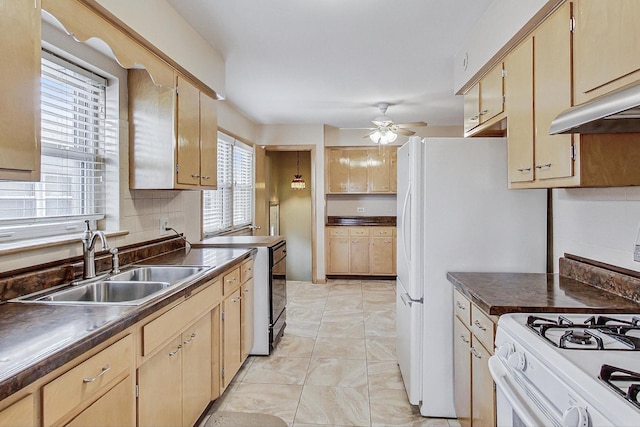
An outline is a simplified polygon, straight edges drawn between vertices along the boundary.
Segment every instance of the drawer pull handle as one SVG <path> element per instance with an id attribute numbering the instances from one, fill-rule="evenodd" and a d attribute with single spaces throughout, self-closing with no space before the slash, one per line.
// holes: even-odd
<path id="1" fill-rule="evenodd" d="M 466 307 L 463 305 L 458 301 L 456 301 L 456 305 L 458 309 L 462 310 L 466 310 Z"/>
<path id="2" fill-rule="evenodd" d="M 106 364 L 102 369 L 100 373 L 95 376 L 91 378 L 85 378 L 83 379 L 83 383 L 89 383 L 94 382 L 107 373 L 111 368 L 109 364 Z"/>
<path id="3" fill-rule="evenodd" d="M 228 280 L 227 278 L 227 283 L 234 283 L 236 280 L 236 278 L 229 278 Z"/>
<path id="4" fill-rule="evenodd" d="M 482 325 L 478 320 L 475 320 L 474 323 L 474 325 L 480 329 L 480 330 L 485 331 L 488 329 Z"/>
<path id="5" fill-rule="evenodd" d="M 185 345 L 190 343 L 195 339 L 196 335 L 196 333 L 194 332 L 189 336 L 191 337 L 182 343 L 185 344 Z"/>
<path id="6" fill-rule="evenodd" d="M 547 164 L 536 165 L 535 168 L 538 169 L 547 168 L 551 168 L 552 164 L 551 163 L 547 163 Z"/>
<path id="7" fill-rule="evenodd" d="M 169 357 L 173 357 L 174 356 L 179 352 L 181 351 L 182 347 L 182 345 L 178 345 L 178 347 L 173 351 L 169 353 Z"/>
<path id="8" fill-rule="evenodd" d="M 470 341 L 471 340 L 467 339 L 465 335 L 460 335 L 460 338 L 463 342 L 468 344 Z"/>
<path id="9" fill-rule="evenodd" d="M 246 271 L 249 272 L 253 270 L 252 268 L 247 268 Z"/>
<path id="10" fill-rule="evenodd" d="M 207 180 L 211 179 L 210 178 L 210 176 L 202 176 L 202 179 Z"/>
<path id="11" fill-rule="evenodd" d="M 482 359 L 482 355 L 478 353 L 476 349 L 472 347 L 471 347 L 470 351 L 474 357 L 479 358 L 477 359 Z"/>
<path id="12" fill-rule="evenodd" d="M 237 297 L 239 298 L 235 298 L 231 299 L 231 302 L 235 303 L 240 301 L 241 297 Z"/>
<path id="13" fill-rule="evenodd" d="M 249 293 L 249 289 L 245 289 L 243 293 L 245 294 Z"/>
<path id="14" fill-rule="evenodd" d="M 194 178 L 198 178 L 201 176 L 198 174 L 191 174 L 191 177 Z"/>

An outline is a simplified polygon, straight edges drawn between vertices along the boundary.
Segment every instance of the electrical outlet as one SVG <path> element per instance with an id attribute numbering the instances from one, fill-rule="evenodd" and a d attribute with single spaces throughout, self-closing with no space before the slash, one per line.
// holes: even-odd
<path id="1" fill-rule="evenodd" d="M 357 212 L 359 213 L 363 213 L 365 212 L 365 208 L 363 207 L 357 207 Z"/>
<path id="2" fill-rule="evenodd" d="M 167 218 L 160 218 L 159 222 L 160 234 L 161 236 L 169 234 L 169 232 L 167 229 L 169 226 L 169 219 Z"/>

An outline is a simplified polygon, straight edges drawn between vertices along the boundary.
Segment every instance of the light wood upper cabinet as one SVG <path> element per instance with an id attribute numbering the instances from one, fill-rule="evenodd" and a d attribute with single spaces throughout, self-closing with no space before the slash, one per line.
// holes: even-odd
<path id="1" fill-rule="evenodd" d="M 535 142 L 535 171 L 537 179 L 549 179 L 570 177 L 574 175 L 572 153 L 573 135 L 549 135 L 549 129 L 552 121 L 560 113 L 571 106 L 572 97 L 571 58 L 571 50 L 572 38 L 570 29 L 571 15 L 571 3 L 567 2 L 538 27 L 534 34 L 534 96 L 535 112 L 534 116 Z"/>
<path id="2" fill-rule="evenodd" d="M 2 78 L 0 82 L 0 146 L 0 180 L 40 181 L 40 95 L 41 23 L 40 0 L 28 1 L 0 0 L 0 26 L 4 32 L 0 42 L 0 54 L 2 58 Z"/>
<path id="3" fill-rule="evenodd" d="M 464 126 L 465 136 L 471 136 L 478 135 L 485 136 L 498 135 L 502 136 L 504 132 L 501 122 L 503 118 L 504 106 L 503 63 L 499 63 L 490 71 L 475 85 L 468 90 L 464 96 Z"/>
<path id="4" fill-rule="evenodd" d="M 181 76 L 176 77 L 176 87 L 156 86 L 148 73 L 144 70 L 129 70 L 129 76 L 130 148 L 130 187 L 136 189 L 215 189 L 217 184 L 217 110 L 215 101 Z"/>
<path id="5" fill-rule="evenodd" d="M 533 87 L 533 38 L 529 38 L 511 53 L 505 60 L 505 99 L 507 115 L 508 161 L 508 174 L 509 182 L 529 182 L 534 180 L 534 149 L 533 98 L 534 94 Z"/>
<path id="6" fill-rule="evenodd" d="M 576 0 L 574 7 L 575 26 L 574 35 L 574 84 L 575 104 L 579 104 L 633 82 L 640 80 L 640 56 L 638 52 L 640 44 L 640 28 L 637 23 L 640 18 L 640 2 L 633 0 L 604 1 L 600 0 Z"/>
<path id="7" fill-rule="evenodd" d="M 397 147 L 393 146 L 366 148 L 347 147 L 343 148 L 328 148 L 326 156 L 327 160 L 326 175 L 328 194 L 351 193 L 395 193 L 397 189 L 397 165 Z"/>

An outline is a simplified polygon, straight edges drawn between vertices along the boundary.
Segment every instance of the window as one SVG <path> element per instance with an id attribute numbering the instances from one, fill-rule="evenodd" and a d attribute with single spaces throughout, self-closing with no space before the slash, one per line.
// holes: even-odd
<path id="1" fill-rule="evenodd" d="M 41 182 L 0 182 L 0 241 L 12 241 L 38 237 L 76 233 L 82 230 L 84 220 L 95 221 L 104 217 L 105 211 L 105 151 L 106 79 L 92 73 L 51 53 L 42 51 L 41 83 Z"/>
<path id="2" fill-rule="evenodd" d="M 217 177 L 218 181 L 218 189 L 211 191 L 203 191 L 203 233 L 207 235 L 216 234 L 227 231 L 231 231 L 251 225 L 253 218 L 253 197 L 254 191 L 253 160 L 253 148 L 223 133 L 219 132 L 218 137 Z"/>

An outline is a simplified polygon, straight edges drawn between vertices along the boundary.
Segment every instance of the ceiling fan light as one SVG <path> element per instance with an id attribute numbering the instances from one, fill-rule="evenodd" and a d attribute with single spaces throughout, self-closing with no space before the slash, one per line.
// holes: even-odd
<path id="1" fill-rule="evenodd" d="M 381 136 L 381 132 L 378 130 L 377 130 L 368 136 L 370 137 L 370 138 L 372 142 L 377 143 L 379 143 L 380 140 L 382 135 Z"/>
<path id="2" fill-rule="evenodd" d="M 387 129 L 377 129 L 371 136 L 370 134 L 370 138 L 374 143 L 378 143 L 384 145 L 394 142 L 397 138 L 397 134 Z"/>

